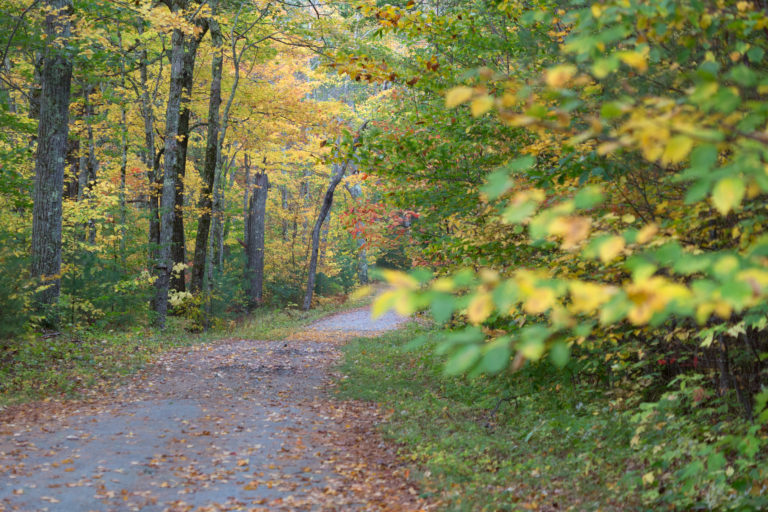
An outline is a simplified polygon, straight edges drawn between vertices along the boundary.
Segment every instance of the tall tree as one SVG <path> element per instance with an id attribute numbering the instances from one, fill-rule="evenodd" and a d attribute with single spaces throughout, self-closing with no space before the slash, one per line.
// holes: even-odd
<path id="1" fill-rule="evenodd" d="M 364 225 L 363 221 L 357 221 L 355 225 L 355 232 L 359 234 L 356 239 L 358 251 L 358 259 L 357 272 L 359 284 L 364 285 L 368 284 L 369 280 L 368 275 L 368 264 L 366 244 L 366 240 L 362 233 Z M 347 186 L 345 187 L 354 201 L 358 201 L 362 197 L 363 193 L 361 184 L 358 183 L 351 187 Z"/>
<path id="2" fill-rule="evenodd" d="M 63 179 L 67 153 L 69 126 L 69 110 L 73 64 L 67 52 L 68 41 L 71 35 L 71 24 L 70 17 L 74 10 L 72 0 L 46 0 L 45 5 L 48 9 L 45 19 L 46 48 L 42 63 L 42 86 L 35 171 L 32 246 L 32 275 L 50 284 L 38 294 L 37 300 L 40 305 L 53 305 L 57 303 L 60 292 L 62 208 Z"/>
<path id="3" fill-rule="evenodd" d="M 164 328 L 168 304 L 168 295 L 172 265 L 171 249 L 175 209 L 176 185 L 176 167 L 178 156 L 180 110 L 183 87 L 184 59 L 184 32 L 179 28 L 174 28 L 172 33 L 170 82 L 166 113 L 165 142 L 165 156 L 162 193 L 160 205 L 160 233 L 158 255 L 156 263 L 155 299 L 154 306 L 157 317 L 156 322 L 159 327 Z M 171 11 L 178 12 L 182 6 L 182 2 L 170 1 Z"/>
<path id="4" fill-rule="evenodd" d="M 246 227 L 247 240 L 246 247 L 246 287 L 250 306 L 256 306 L 261 302 L 263 294 L 264 270 L 264 251 L 265 231 L 266 209 L 269 185 L 269 180 L 265 169 L 260 173 L 256 175 L 254 187 L 249 203 Z"/>
<path id="5" fill-rule="evenodd" d="M 334 167 L 336 172 L 332 176 L 331 180 L 325 194 L 311 237 L 311 250 L 308 273 L 307 286 L 303 303 L 303 310 L 310 310 L 314 290 L 318 260 L 320 237 L 323 224 L 333 204 L 335 189 L 344 177 L 353 157 L 356 147 L 359 142 L 363 131 L 367 128 L 368 121 L 365 121 L 360 128 L 352 143 L 351 154 L 346 158 L 342 164 L 336 164 Z"/>
<path id="6" fill-rule="evenodd" d="M 193 37 L 187 38 L 185 45 L 182 84 L 183 90 L 178 132 L 179 141 L 177 146 L 176 169 L 175 173 L 176 178 L 175 210 L 172 243 L 172 258 L 174 265 L 185 263 L 186 259 L 184 223 L 183 211 L 184 207 L 184 181 L 189 140 L 191 111 L 189 107 L 194 83 L 194 69 L 199 45 L 208 29 L 208 23 L 202 19 L 196 24 L 201 30 Z M 178 291 L 185 291 L 185 271 L 181 271 L 172 273 L 171 288 Z"/>
<path id="7" fill-rule="evenodd" d="M 215 50 L 212 66 L 212 75 L 210 95 L 207 140 L 202 189 L 198 206 L 201 210 L 196 239 L 191 284 L 192 291 L 203 290 L 203 279 L 206 274 L 206 261 L 210 256 L 207 250 L 212 218 L 215 214 L 218 185 L 224 164 L 222 153 L 229 123 L 229 117 L 240 81 L 240 66 L 246 53 L 271 36 L 266 36 L 253 41 L 248 40 L 248 33 L 270 13 L 271 4 L 267 3 L 253 22 L 248 22 L 243 26 L 238 25 L 242 11 L 242 6 L 234 18 L 230 35 L 230 46 L 234 75 L 228 99 L 223 112 L 221 112 L 221 80 L 223 57 L 223 36 L 216 16 L 219 0 L 210 1 L 212 15 L 209 22 L 212 40 Z M 244 40 L 244 44 L 239 49 L 239 43 Z"/>
<path id="8" fill-rule="evenodd" d="M 211 67 L 211 77 L 207 126 L 207 139 L 201 190 L 198 206 L 201 212 L 198 224 L 190 286 L 193 292 L 197 292 L 202 289 L 211 219 L 211 212 L 213 205 L 213 188 L 219 150 L 220 110 L 222 101 L 221 92 L 221 86 L 223 62 L 223 38 L 220 26 L 216 17 L 218 4 L 218 0 L 211 0 L 211 17 L 209 21 L 209 27 L 214 50 Z"/>

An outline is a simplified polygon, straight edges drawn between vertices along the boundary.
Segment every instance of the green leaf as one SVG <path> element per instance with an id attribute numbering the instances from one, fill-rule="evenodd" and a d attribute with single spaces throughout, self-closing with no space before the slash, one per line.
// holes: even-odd
<path id="1" fill-rule="evenodd" d="M 535 157 L 530 155 L 513 160 L 504 166 L 504 167 L 510 171 L 515 172 L 520 172 L 528 169 L 532 167 L 535 163 Z"/>
<path id="2" fill-rule="evenodd" d="M 587 186 L 578 191 L 574 198 L 574 205 L 576 209 L 587 209 L 595 206 L 603 201 L 603 194 L 601 190 L 598 186 Z"/>
<path id="3" fill-rule="evenodd" d="M 718 471 L 725 466 L 726 460 L 722 453 L 718 452 L 712 452 L 709 456 L 707 460 L 707 472 L 713 473 Z"/>
<path id="4" fill-rule="evenodd" d="M 624 114 L 623 107 L 623 103 L 616 101 L 612 101 L 603 104 L 601 108 L 601 117 L 608 119 L 614 119 L 619 117 Z"/>
<path id="5" fill-rule="evenodd" d="M 559 368 L 563 368 L 567 364 L 570 357 L 570 348 L 567 343 L 561 342 L 557 342 L 550 348 L 550 358 L 553 364 Z"/>
<path id="6" fill-rule="evenodd" d="M 706 198 L 709 193 L 711 186 L 711 182 L 708 180 L 700 180 L 689 186 L 687 190 L 686 189 L 685 202 L 687 204 L 692 204 L 700 201 Z"/>
<path id="7" fill-rule="evenodd" d="M 507 335 L 496 340 L 487 347 L 484 355 L 478 367 L 485 373 L 493 375 L 500 372 L 508 366 L 511 353 L 509 344 L 511 340 Z"/>
<path id="8" fill-rule="evenodd" d="M 538 205 L 533 201 L 526 201 L 524 204 L 511 206 L 505 209 L 502 215 L 502 217 L 507 223 L 514 224 L 520 223 L 530 217 L 536 210 Z"/>
<path id="9" fill-rule="evenodd" d="M 691 167 L 711 169 L 717 163 L 718 151 L 716 146 L 709 144 L 704 144 L 696 147 L 691 153 Z"/>
<path id="10" fill-rule="evenodd" d="M 439 344 L 435 351 L 436 355 L 443 355 L 449 352 L 457 345 L 472 344 L 481 342 L 484 338 L 483 332 L 478 327 L 470 327 L 462 330 L 449 333 L 446 335 L 444 341 Z"/>
<path id="11" fill-rule="evenodd" d="M 618 69 L 619 65 L 619 60 L 616 56 L 613 56 L 606 58 L 597 59 L 592 67 L 592 73 L 596 78 L 601 79 L 606 77 Z"/>
<path id="12" fill-rule="evenodd" d="M 687 480 L 688 479 L 697 476 L 704 471 L 704 464 L 699 460 L 694 460 L 694 461 L 685 466 L 679 473 L 681 479 Z"/>
<path id="13" fill-rule="evenodd" d="M 428 336 L 419 336 L 414 339 L 403 346 L 403 351 L 409 352 L 414 351 L 424 346 L 428 340 Z"/>
<path id="14" fill-rule="evenodd" d="M 740 64 L 732 69 L 729 75 L 730 78 L 740 85 L 744 87 L 749 87 L 754 86 L 757 82 L 757 76 L 753 71 L 743 64 Z"/>
<path id="15" fill-rule="evenodd" d="M 750 62 L 754 64 L 758 64 L 762 63 L 763 58 L 766 52 L 761 48 L 756 46 L 751 48 L 747 52 L 747 56 Z"/>
<path id="16" fill-rule="evenodd" d="M 520 334 L 520 340 L 517 345 L 517 349 L 529 360 L 539 360 L 544 353 L 545 349 L 545 342 L 550 334 L 550 329 L 542 325 L 534 325 L 521 329 Z"/>
<path id="17" fill-rule="evenodd" d="M 509 171 L 505 168 L 501 168 L 491 174 L 488 178 L 486 184 L 482 187 L 481 192 L 487 196 L 490 200 L 494 200 L 503 194 L 512 186 L 513 182 L 509 178 Z"/>
<path id="18" fill-rule="evenodd" d="M 481 358 L 481 348 L 477 345 L 474 344 L 462 347 L 450 358 L 446 364 L 444 372 L 446 375 L 455 376 L 463 373 L 474 365 Z"/>
<path id="19" fill-rule="evenodd" d="M 444 293 L 436 293 L 431 300 L 431 312 L 434 319 L 437 324 L 442 325 L 449 321 L 455 309 L 455 301 L 452 295 Z"/>

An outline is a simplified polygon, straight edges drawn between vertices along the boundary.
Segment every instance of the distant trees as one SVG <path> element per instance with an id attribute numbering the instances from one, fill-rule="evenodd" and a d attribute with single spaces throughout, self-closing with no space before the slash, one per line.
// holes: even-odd
<path id="1" fill-rule="evenodd" d="M 57 318 L 68 325 L 115 322 L 146 315 L 163 327 L 167 314 L 184 314 L 206 303 L 211 314 L 241 309 L 271 300 L 300 303 L 309 264 L 311 221 L 327 182 L 327 152 L 321 143 L 354 121 L 354 112 L 335 95 L 316 94 L 318 90 L 348 91 L 350 87 L 311 64 L 314 42 L 303 32 L 301 19 L 310 20 L 321 32 L 345 22 L 329 7 L 322 12 L 276 2 L 170 0 L 154 3 L 89 1 L 83 10 L 76 1 L 10 1 L 0 11 L 1 45 L 0 92 L 0 239 L 17 241 L 0 255 L 0 270 L 14 268 L 22 259 L 30 274 L 8 275 L 15 293 L 7 303 L 26 310 L 33 294 L 40 313 L 56 324 L 56 308 L 67 313 Z M 335 255 L 314 265 L 336 280 L 345 272 L 349 255 L 345 251 L 326 251 L 325 246 L 349 236 L 336 224 L 320 239 L 321 252 Z M 249 183 L 239 161 L 269 161 Z M 34 163 L 25 152 L 31 130 L 37 130 Z M 232 244 L 240 237 L 255 240 L 248 252 Z M 281 192 L 279 198 L 267 194 L 267 176 Z M 240 208 L 233 198 L 245 192 L 253 197 Z M 274 255 L 270 269 L 265 270 L 264 253 Z M 14 249 L 32 246 L 31 258 Z"/>

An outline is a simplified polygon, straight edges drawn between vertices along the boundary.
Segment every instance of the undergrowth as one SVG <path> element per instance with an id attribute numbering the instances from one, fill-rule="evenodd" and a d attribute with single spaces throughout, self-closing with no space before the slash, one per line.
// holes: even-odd
<path id="1" fill-rule="evenodd" d="M 400 445 L 400 456 L 413 465 L 412 474 L 420 480 L 425 497 L 437 498 L 448 511 L 555 510 L 760 510 L 765 481 L 764 460 L 726 449 L 729 438 L 712 436 L 711 411 L 705 408 L 684 414 L 637 418 L 632 409 L 622 405 L 627 399 L 617 400 L 617 388 L 601 383 L 584 383 L 572 378 L 573 373 L 547 364 L 527 366 L 515 374 L 489 378 L 463 379 L 443 376 L 444 359 L 434 354 L 437 335 L 426 332 L 428 342 L 417 351 L 408 351 L 408 342 L 425 334 L 424 327 L 414 326 L 373 339 L 358 339 L 347 344 L 338 391 L 341 398 L 377 401 L 389 416 L 381 427 L 386 438 Z M 721 421 L 716 428 L 744 440 L 756 428 L 739 420 Z M 734 474 L 734 468 L 746 477 L 751 470 L 750 484 L 759 488 L 737 492 L 723 482 Z M 666 393 L 658 403 L 644 405 L 646 411 L 663 409 L 670 400 L 681 400 L 684 391 Z M 725 453 L 722 466 L 712 467 L 712 453 Z M 705 444 L 695 442 L 700 436 L 710 440 Z M 701 466 L 699 473 L 691 473 L 691 466 Z"/>

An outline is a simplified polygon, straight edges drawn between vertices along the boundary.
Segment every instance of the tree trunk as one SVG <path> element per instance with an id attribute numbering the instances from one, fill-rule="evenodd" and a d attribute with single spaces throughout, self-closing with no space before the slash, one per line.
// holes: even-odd
<path id="1" fill-rule="evenodd" d="M 323 200 L 318 217 L 313 230 L 311 240 L 312 246 L 310 258 L 306 292 L 304 297 L 303 308 L 306 311 L 310 309 L 314 290 L 317 267 L 320 237 L 322 226 L 332 206 L 335 189 L 342 180 L 354 154 L 350 154 L 349 156 L 333 175 Z M 352 152 L 354 152 L 363 132 L 367 126 L 368 120 L 362 125 L 353 141 Z"/>
<path id="2" fill-rule="evenodd" d="M 212 62 L 212 74 L 208 115 L 207 140 L 201 191 L 198 206 L 201 212 L 198 224 L 190 286 L 193 292 L 201 292 L 206 268 L 208 241 L 210 233 L 211 219 L 211 214 L 213 207 L 213 192 L 219 149 L 220 109 L 222 101 L 221 94 L 221 88 L 223 61 L 223 39 L 220 26 L 215 18 L 215 2 L 211 2 L 211 7 L 213 12 L 209 24 L 214 51 Z"/>
<path id="3" fill-rule="evenodd" d="M 223 213 L 224 209 L 223 186 L 223 176 L 221 175 L 222 169 L 218 168 L 214 184 L 214 192 L 213 190 L 214 199 L 212 209 L 212 226 L 213 248 L 214 252 L 212 256 L 213 266 L 220 270 L 223 265 L 223 236 L 224 224 Z"/>
<path id="4" fill-rule="evenodd" d="M 175 211 L 176 179 L 175 173 L 178 155 L 178 135 L 183 79 L 184 53 L 184 34 L 180 29 L 174 29 L 172 37 L 170 83 L 166 115 L 165 138 L 165 154 L 163 186 L 160 208 L 160 235 L 158 257 L 156 264 L 155 301 L 156 323 L 160 328 L 164 328 L 167 313 L 170 276 L 172 266 L 171 249 Z"/>
<path id="5" fill-rule="evenodd" d="M 249 216 L 249 199 L 252 188 L 252 181 L 250 169 L 250 162 L 249 155 L 246 153 L 243 160 L 245 171 L 243 202 L 244 230 L 244 239 L 243 244 L 246 249 L 246 258 L 247 256 L 247 248 L 249 244 L 249 232 L 248 228 Z M 247 259 L 246 261 L 246 271 L 247 269 Z"/>
<path id="6" fill-rule="evenodd" d="M 119 204 L 120 212 L 120 247 L 121 259 L 123 263 L 125 262 L 127 238 L 127 230 L 126 226 L 127 218 L 126 190 L 128 145 L 127 140 L 127 118 L 126 105 L 121 105 L 121 120 L 122 124 L 121 135 L 121 155 L 120 178 Z"/>
<path id="7" fill-rule="evenodd" d="M 250 307 L 257 306 L 262 301 L 263 295 L 264 267 L 264 252 L 266 209 L 269 185 L 268 175 L 264 171 L 255 177 L 255 188 L 250 198 L 246 228 L 247 233 L 246 258 L 246 272 L 247 294 Z"/>
<path id="8" fill-rule="evenodd" d="M 41 306 L 56 305 L 60 294 L 60 277 L 62 254 L 62 199 L 64 170 L 66 161 L 68 141 L 69 107 L 73 66 L 66 53 L 67 41 L 71 33 L 69 17 L 73 9 L 72 0 L 47 0 L 46 5 L 51 9 L 45 19 L 45 29 L 49 43 L 42 65 L 42 90 L 40 98 L 40 113 L 35 171 L 32 242 L 32 276 L 50 285 L 37 294 L 36 301 Z"/>
<path id="9" fill-rule="evenodd" d="M 368 284 L 369 280 L 368 275 L 368 270 L 367 251 L 365 247 L 366 241 L 362 235 L 358 235 L 356 239 L 358 250 L 358 278 L 359 284 L 364 285 Z M 362 195 L 362 188 L 359 183 L 352 187 L 346 187 L 352 197 L 356 202 Z M 362 221 L 356 224 L 356 235 L 361 232 L 363 225 Z"/>
<path id="10" fill-rule="evenodd" d="M 215 17 L 218 6 L 218 0 L 212 0 L 210 4 L 212 15 L 209 21 L 213 45 L 216 49 L 212 63 L 211 95 L 209 109 L 209 120 L 204 179 L 200 208 L 202 212 L 199 220 L 193 267 L 193 290 L 202 289 L 210 290 L 209 286 L 202 287 L 202 283 L 206 273 L 206 261 L 210 261 L 205 252 L 208 246 L 207 242 L 210 232 L 211 218 L 218 205 L 214 204 L 217 197 L 223 164 L 222 155 L 224 141 L 226 137 L 229 116 L 239 83 L 240 75 L 240 62 L 247 46 L 238 54 L 237 47 L 238 40 L 245 35 L 235 38 L 236 16 L 232 31 L 232 55 L 234 74 L 229 97 L 223 113 L 219 112 L 221 104 L 221 80 L 223 56 L 222 46 L 223 40 L 220 27 Z"/>
<path id="11" fill-rule="evenodd" d="M 198 47 L 208 28 L 208 23 L 197 23 L 202 29 L 198 35 L 186 42 L 185 48 L 182 83 L 183 81 L 182 107 L 179 122 L 179 142 L 177 147 L 176 176 L 175 212 L 172 247 L 172 257 L 174 265 L 186 263 L 186 244 L 184 226 L 184 182 L 188 148 L 190 115 L 189 103 L 194 85 L 194 70 Z M 186 290 L 186 271 L 183 269 L 177 272 L 172 273 L 171 282 L 171 288 L 181 292 Z"/>
<path id="12" fill-rule="evenodd" d="M 126 189 L 128 147 L 127 132 L 128 128 L 127 121 L 127 112 L 126 97 L 121 97 L 121 155 L 120 178 L 119 200 L 120 218 L 120 250 L 121 264 L 125 266 L 127 238 L 127 212 Z M 121 60 L 120 68 L 121 74 L 121 89 L 125 91 L 125 82 L 126 70 L 124 61 Z M 118 40 L 121 53 L 123 52 L 122 30 L 118 24 Z"/>
<path id="13" fill-rule="evenodd" d="M 160 154 L 156 155 L 154 129 L 154 112 L 150 92 L 148 72 L 148 55 L 146 50 L 142 50 L 139 57 L 139 66 L 141 89 L 141 106 L 144 125 L 145 148 L 142 155 L 146 170 L 147 181 L 149 188 L 148 201 L 149 213 L 148 254 L 150 265 L 154 264 L 158 257 L 157 250 L 159 243 L 159 218 L 158 189 L 157 185 L 159 181 L 158 175 Z M 139 34 L 143 34 L 143 26 L 139 22 L 138 29 Z M 154 299 L 151 307 L 154 311 Z"/>
<path id="14" fill-rule="evenodd" d="M 84 118 L 87 128 L 86 128 L 88 147 L 87 149 L 88 153 L 84 160 L 80 161 L 85 163 L 85 168 L 80 172 L 85 172 L 86 176 L 80 180 L 84 182 L 84 197 L 86 201 L 92 204 L 93 200 L 92 190 L 96 183 L 98 164 L 95 153 L 95 143 L 93 125 L 95 114 L 94 106 L 90 99 L 94 87 L 89 84 L 83 84 L 84 113 Z M 91 218 L 86 225 L 88 231 L 87 236 L 88 241 L 91 245 L 95 244 L 96 227 L 95 223 Z"/>

